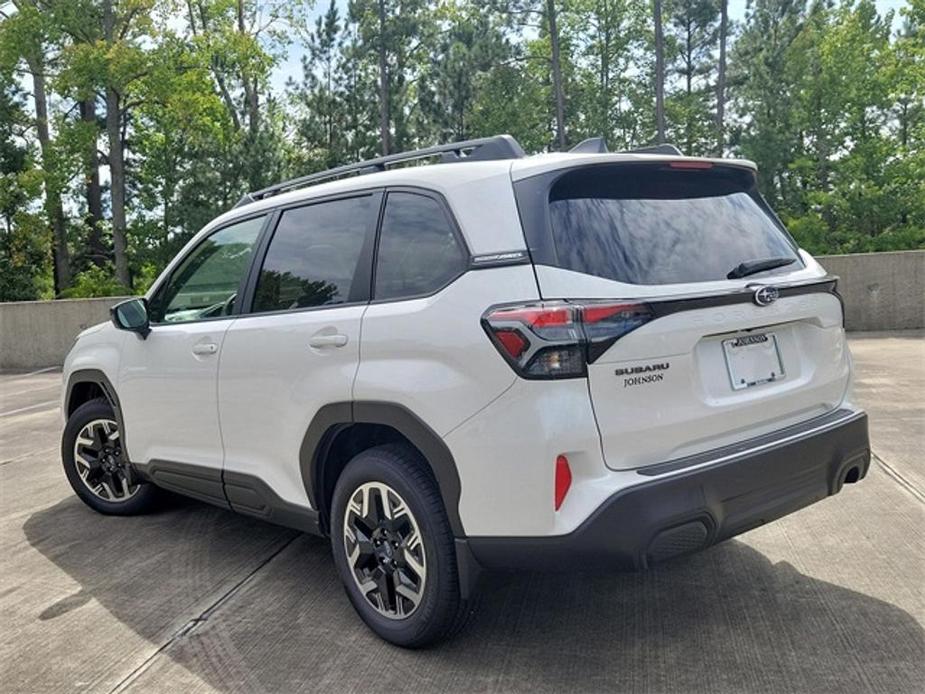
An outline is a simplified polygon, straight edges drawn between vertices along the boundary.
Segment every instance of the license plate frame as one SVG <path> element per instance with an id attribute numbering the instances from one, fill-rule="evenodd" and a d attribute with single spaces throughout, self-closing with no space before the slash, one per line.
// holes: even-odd
<path id="1" fill-rule="evenodd" d="M 763 384 L 778 381 L 784 378 L 785 371 L 777 337 L 773 332 L 749 334 L 723 340 L 722 345 L 727 371 L 732 389 L 739 391 Z"/>

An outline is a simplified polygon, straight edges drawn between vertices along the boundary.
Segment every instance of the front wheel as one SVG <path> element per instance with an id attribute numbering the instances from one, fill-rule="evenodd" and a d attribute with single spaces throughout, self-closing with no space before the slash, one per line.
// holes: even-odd
<path id="1" fill-rule="evenodd" d="M 147 512 L 157 503 L 158 491 L 153 485 L 142 483 L 132 471 L 129 462 L 123 455 L 119 427 L 112 409 L 106 400 L 96 399 L 80 405 L 69 417 L 62 438 L 62 460 L 66 476 L 73 490 L 86 505 L 101 513 L 113 515 L 133 515 Z"/>
<path id="2" fill-rule="evenodd" d="M 384 445 L 362 452 L 349 462 L 337 482 L 332 503 L 332 541 L 336 566 L 349 598 L 362 619 L 380 637 L 399 646 L 422 647 L 449 636 L 461 625 L 466 610 L 461 599 L 454 547 L 454 540 L 436 483 L 417 452 L 403 445 Z"/>

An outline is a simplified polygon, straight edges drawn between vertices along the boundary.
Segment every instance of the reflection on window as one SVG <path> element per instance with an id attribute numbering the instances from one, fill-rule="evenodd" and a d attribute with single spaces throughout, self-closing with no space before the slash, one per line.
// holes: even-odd
<path id="1" fill-rule="evenodd" d="M 751 179 L 739 180 L 721 172 L 639 172 L 632 176 L 625 170 L 597 167 L 566 176 L 552 188 L 550 204 L 550 219 L 560 267 L 631 284 L 664 284 L 724 280 L 730 271 L 744 261 L 776 257 L 797 258 L 793 246 L 750 189 Z M 793 271 L 791 266 L 769 272 L 776 273 Z"/>
<path id="2" fill-rule="evenodd" d="M 254 303 L 254 312 L 287 310 L 343 303 L 349 300 L 359 258 L 372 218 L 372 196 L 353 198 L 320 203 L 284 212 L 272 239 L 259 277 Z"/>
<path id="3" fill-rule="evenodd" d="M 249 265 L 251 255 L 265 218 L 260 216 L 219 230 L 200 243 L 171 276 L 165 288 L 154 300 L 153 314 L 157 322 L 183 322 L 232 314 L 240 284 Z"/>
<path id="4" fill-rule="evenodd" d="M 465 255 L 440 204 L 432 198 L 416 194 L 399 192 L 388 195 L 379 244 L 375 289 L 375 299 L 391 299 L 429 294 L 441 288 L 461 272 L 465 266 Z"/>

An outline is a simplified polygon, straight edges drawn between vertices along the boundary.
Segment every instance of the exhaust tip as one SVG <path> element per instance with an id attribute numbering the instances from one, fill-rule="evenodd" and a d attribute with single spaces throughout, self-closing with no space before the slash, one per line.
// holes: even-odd
<path id="1" fill-rule="evenodd" d="M 843 480 L 843 484 L 851 484 L 855 483 L 859 481 L 861 476 L 860 469 L 858 466 L 852 466 L 846 473 Z"/>

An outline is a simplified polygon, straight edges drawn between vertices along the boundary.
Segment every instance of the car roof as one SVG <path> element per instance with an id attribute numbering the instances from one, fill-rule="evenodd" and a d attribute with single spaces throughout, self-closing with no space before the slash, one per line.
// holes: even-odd
<path id="1" fill-rule="evenodd" d="M 604 163 L 696 161 L 756 170 L 755 164 L 749 160 L 688 157 L 664 154 L 640 153 L 589 153 L 565 152 L 539 154 L 520 158 L 442 163 L 408 166 L 351 176 L 310 185 L 242 204 L 217 217 L 195 237 L 194 242 L 216 228 L 260 212 L 354 192 L 373 191 L 387 187 L 422 188 L 442 195 L 460 226 L 471 252 L 476 255 L 525 250 L 525 244 L 511 182 L 563 168 Z"/>

